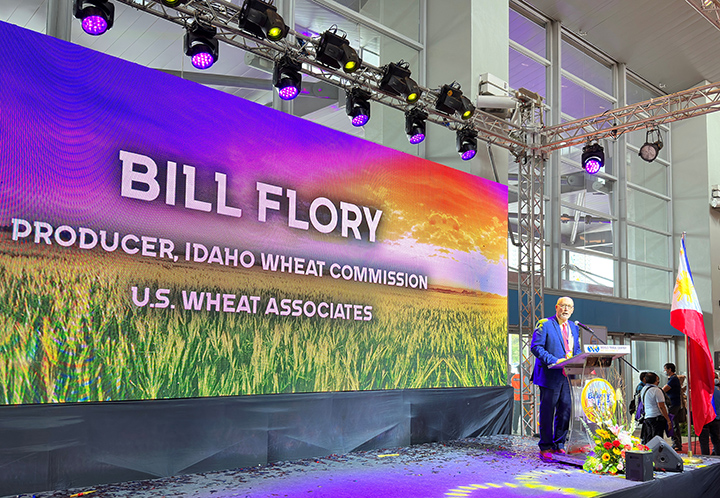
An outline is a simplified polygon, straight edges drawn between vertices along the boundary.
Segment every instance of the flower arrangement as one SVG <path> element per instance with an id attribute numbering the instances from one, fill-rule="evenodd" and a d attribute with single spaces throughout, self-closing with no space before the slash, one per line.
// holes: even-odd
<path id="1" fill-rule="evenodd" d="M 640 439 L 632 435 L 634 428 L 634 423 L 629 430 L 620 425 L 609 425 L 604 422 L 598 425 L 593 438 L 595 443 L 593 453 L 587 457 L 583 467 L 584 470 L 594 473 L 603 473 L 616 474 L 624 471 L 625 457 L 626 451 L 650 451 L 648 447 L 640 443 Z"/>
<path id="2" fill-rule="evenodd" d="M 629 417 L 629 427 L 624 423 L 628 421 L 622 400 L 622 389 L 617 389 L 612 395 L 597 399 L 590 403 L 585 412 L 589 421 L 595 426 L 594 433 L 582 418 L 583 425 L 588 435 L 594 441 L 595 446 L 584 462 L 583 469 L 589 472 L 601 474 L 615 474 L 624 472 L 625 456 L 626 451 L 650 451 L 648 447 L 642 444 L 639 438 L 632 436 L 636 428 L 636 422 L 634 417 Z"/>

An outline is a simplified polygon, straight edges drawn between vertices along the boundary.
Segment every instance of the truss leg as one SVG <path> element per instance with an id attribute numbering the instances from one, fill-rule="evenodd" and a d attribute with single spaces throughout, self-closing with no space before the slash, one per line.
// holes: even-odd
<path id="1" fill-rule="evenodd" d="M 541 157 L 526 157 L 519 160 L 518 211 L 519 252 L 518 287 L 519 309 L 521 399 L 522 401 L 521 435 L 534 435 L 537 431 L 537 419 L 536 398 L 530 381 L 535 359 L 530 350 L 530 344 L 535 324 L 542 318 L 544 301 L 544 201 L 543 197 L 545 162 Z"/>

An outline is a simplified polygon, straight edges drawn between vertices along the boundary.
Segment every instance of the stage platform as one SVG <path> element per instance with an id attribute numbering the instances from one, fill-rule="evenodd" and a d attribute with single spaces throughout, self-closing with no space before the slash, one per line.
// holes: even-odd
<path id="1" fill-rule="evenodd" d="M 357 498 L 374 497 L 404 498 L 515 497 L 542 496 L 550 498 L 562 496 L 632 498 L 667 496 L 687 498 L 708 498 L 720 496 L 720 457 L 702 457 L 702 464 L 685 465 L 685 473 L 655 472 L 655 480 L 642 483 L 627 480 L 622 476 L 597 475 L 588 473 L 576 466 L 539 460 L 536 439 L 515 436 L 497 435 L 459 440 L 451 442 L 422 444 L 410 447 L 360 452 L 246 468 L 116 484 L 32 494 L 36 498 L 51 498 L 89 496 L 96 498 L 137 498 L 182 497 L 193 498 L 290 497 Z"/>

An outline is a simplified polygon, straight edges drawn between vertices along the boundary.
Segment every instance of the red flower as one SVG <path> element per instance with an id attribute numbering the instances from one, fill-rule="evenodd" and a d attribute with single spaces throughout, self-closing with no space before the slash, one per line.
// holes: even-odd
<path id="1" fill-rule="evenodd" d="M 610 442 L 604 442 L 603 445 L 605 449 L 611 449 L 613 446 L 614 445 Z"/>
<path id="2" fill-rule="evenodd" d="M 616 441 L 612 441 L 614 442 L 612 443 L 614 447 L 618 447 L 622 445 L 621 444 L 619 440 L 614 440 Z"/>

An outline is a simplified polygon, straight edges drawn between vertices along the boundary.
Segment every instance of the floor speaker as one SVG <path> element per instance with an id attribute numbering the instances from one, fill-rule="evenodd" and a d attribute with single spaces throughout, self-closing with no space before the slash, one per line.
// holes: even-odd
<path id="1" fill-rule="evenodd" d="M 651 452 L 641 451 L 626 451 L 625 456 L 625 475 L 627 480 L 636 481 L 648 481 L 653 479 L 653 455 Z"/>
<path id="2" fill-rule="evenodd" d="M 652 452 L 655 470 L 662 470 L 672 472 L 683 472 L 683 463 L 682 459 L 676 451 L 660 436 L 656 436 L 646 444 Z"/>

